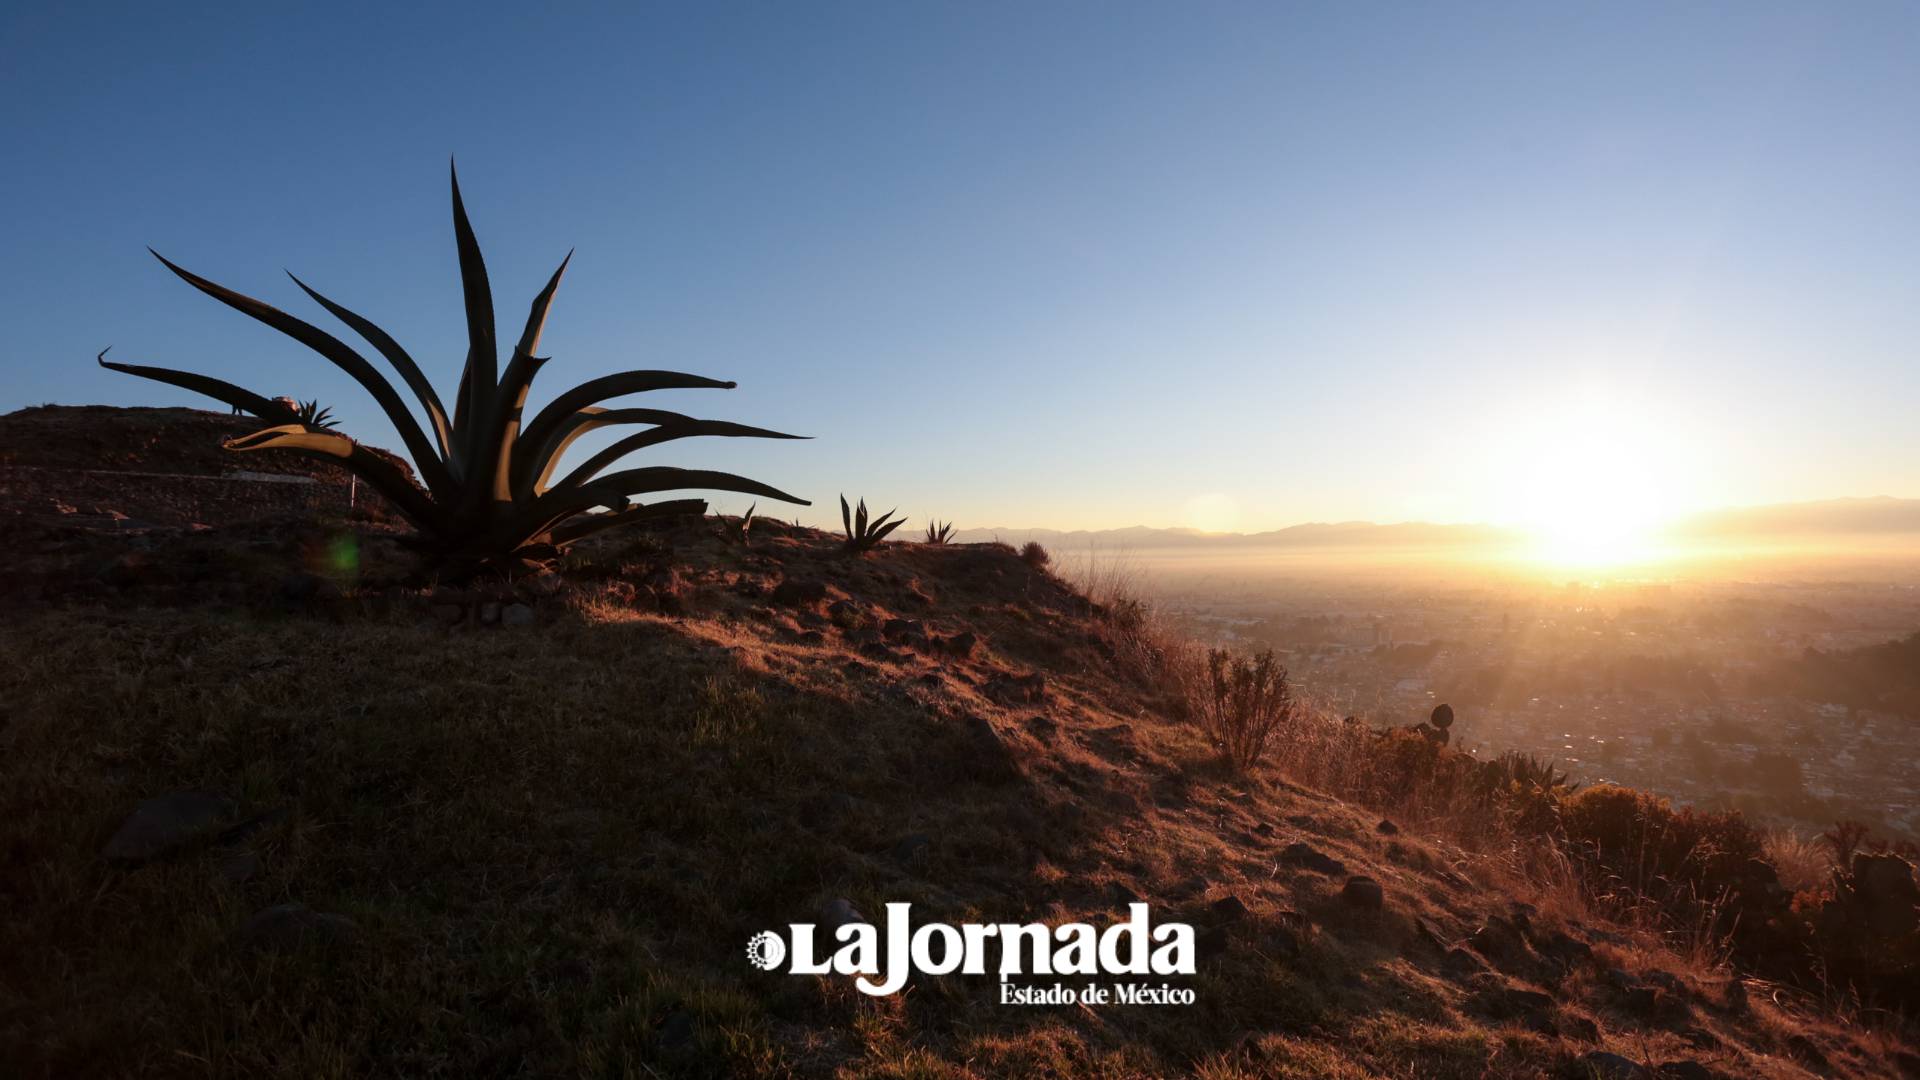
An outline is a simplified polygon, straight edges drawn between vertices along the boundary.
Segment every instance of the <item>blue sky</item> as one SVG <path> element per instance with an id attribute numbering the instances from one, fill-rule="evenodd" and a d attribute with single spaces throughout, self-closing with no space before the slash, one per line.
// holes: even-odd
<path id="1" fill-rule="evenodd" d="M 548 326 L 540 397 L 618 367 L 665 367 L 739 380 L 737 391 L 658 395 L 668 407 L 818 436 L 812 443 L 682 442 L 653 461 L 735 469 L 814 498 L 816 520 L 840 492 L 973 526 L 1270 528 L 1307 520 L 1520 520 L 1578 490 L 1666 509 L 1851 495 L 1920 496 L 1920 62 L 1920 9 L 1911 5 L 774 4 L 646 6 L 251 6 L 201 12 L 69 4 L 0 14 L 0 297 L 9 337 L 0 410 L 41 403 L 189 404 L 189 395 L 92 367 L 92 355 L 189 368 L 332 404 L 352 434 L 393 446 L 374 406 L 325 361 L 185 287 L 144 252 L 147 244 L 193 270 L 330 327 L 282 268 L 383 324 L 449 389 L 465 351 L 446 186 L 447 156 L 456 154 L 507 336 L 567 249 L 579 248 Z"/>

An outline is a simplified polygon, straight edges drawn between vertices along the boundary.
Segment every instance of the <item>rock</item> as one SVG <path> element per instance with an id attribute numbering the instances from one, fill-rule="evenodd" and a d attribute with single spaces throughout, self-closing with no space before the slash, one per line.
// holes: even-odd
<path id="1" fill-rule="evenodd" d="M 501 611 L 501 605 L 496 601 L 489 600 L 480 604 L 478 610 L 478 621 L 484 625 L 491 625 L 500 621 Z"/>
<path id="2" fill-rule="evenodd" d="M 1228 895 L 1214 901 L 1210 906 L 1210 911 L 1216 922 L 1223 923 L 1237 922 L 1250 914 L 1248 907 L 1237 896 Z"/>
<path id="3" fill-rule="evenodd" d="M 1715 1080 L 1717 1074 L 1699 1062 L 1691 1060 L 1676 1060 L 1658 1064 L 1653 1071 L 1653 1076 L 1658 1080 Z"/>
<path id="4" fill-rule="evenodd" d="M 973 631 L 964 631 L 941 639 L 940 644 L 942 649 L 953 656 L 965 659 L 974 656 L 978 643 L 978 636 Z"/>
<path id="5" fill-rule="evenodd" d="M 1729 980 L 1723 989 L 1722 994 L 1723 1001 L 1728 1009 L 1736 1013 L 1745 1013 L 1749 1006 L 1747 989 L 1743 980 L 1737 977 Z"/>
<path id="6" fill-rule="evenodd" d="M 260 868 L 262 861 L 261 856 L 256 852 L 239 852 L 230 855 L 221 862 L 219 871 L 222 878 L 231 884 L 241 884 L 255 876 Z"/>
<path id="7" fill-rule="evenodd" d="M 906 863 L 912 861 L 916 855 L 920 855 L 931 843 L 931 837 L 924 833 L 915 833 L 902 838 L 891 848 L 891 856 L 896 862 Z"/>
<path id="8" fill-rule="evenodd" d="M 1601 1033 L 1598 1025 L 1592 1020 L 1586 1017 L 1573 1014 L 1564 1014 L 1559 1017 L 1559 1030 L 1569 1038 L 1584 1042 L 1599 1042 Z"/>
<path id="9" fill-rule="evenodd" d="M 1595 1080 L 1645 1080 L 1646 1073 L 1642 1066 L 1623 1056 L 1601 1051 L 1591 1051 L 1576 1059 L 1573 1076 Z"/>
<path id="10" fill-rule="evenodd" d="M 1141 902 L 1142 898 L 1132 889 L 1120 882 L 1111 882 L 1108 886 L 1108 893 L 1114 906 L 1125 908 L 1134 903 Z"/>
<path id="11" fill-rule="evenodd" d="M 1229 944 L 1229 936 L 1225 926 L 1213 926 L 1200 931 L 1195 937 L 1197 956 L 1203 959 L 1212 959 L 1225 952 Z"/>
<path id="12" fill-rule="evenodd" d="M 436 621 L 448 625 L 453 625 L 461 622 L 465 615 L 465 608 L 459 603 L 436 603 L 429 608 L 429 612 Z"/>
<path id="13" fill-rule="evenodd" d="M 860 646 L 860 653 L 867 658 L 889 663 L 900 663 L 906 660 L 906 656 L 891 649 L 879 641 L 868 641 Z"/>
<path id="14" fill-rule="evenodd" d="M 1555 1002 L 1550 996 L 1543 993 L 1505 986 L 1481 991 L 1472 996 L 1472 1000 L 1476 1007 L 1497 1020 L 1521 1019 L 1533 1014 L 1551 1014 L 1555 1008 Z"/>
<path id="15" fill-rule="evenodd" d="M 1533 946 L 1540 954 L 1568 969 L 1594 961 L 1592 950 L 1588 944 L 1562 931 L 1557 930 L 1545 936 L 1532 939 Z"/>
<path id="16" fill-rule="evenodd" d="M 686 1048 L 694 1042 L 696 1034 L 696 1026 L 691 1014 L 685 1011 L 675 1011 L 663 1020 L 658 1029 L 659 1044 L 663 1050 L 676 1051 Z"/>
<path id="17" fill-rule="evenodd" d="M 1329 876 L 1338 876 L 1344 874 L 1346 869 L 1343 863 L 1322 853 L 1303 842 L 1293 842 L 1283 849 L 1279 857 L 1280 864 L 1300 867 Z"/>
<path id="18" fill-rule="evenodd" d="M 887 621 L 881 630 L 886 640 L 905 645 L 912 648 L 926 648 L 929 644 L 929 637 L 923 623 L 918 620 L 896 618 Z"/>
<path id="19" fill-rule="evenodd" d="M 864 621 L 859 607 L 849 600 L 841 599 L 834 602 L 827 607 L 828 618 L 837 626 L 845 629 L 859 625 Z"/>
<path id="20" fill-rule="evenodd" d="M 1379 834 L 1390 836 L 1399 834 L 1400 830 L 1391 820 L 1382 819 L 1376 826 L 1376 830 Z"/>
<path id="21" fill-rule="evenodd" d="M 1348 879 L 1340 894 L 1343 902 L 1359 910 L 1378 911 L 1384 907 L 1384 891 L 1378 882 L 1367 876 L 1353 876 Z"/>
<path id="22" fill-rule="evenodd" d="M 1468 936 L 1468 943 L 1473 949 L 1500 965 L 1507 966 L 1521 963 L 1530 957 L 1530 949 L 1523 935 L 1512 921 L 1493 914 L 1487 921 Z"/>
<path id="23" fill-rule="evenodd" d="M 827 595 L 827 585 L 822 581 L 808 581 L 783 580 L 772 592 L 771 599 L 774 604 L 789 607 L 805 607 L 819 604 L 825 600 Z"/>
<path id="24" fill-rule="evenodd" d="M 502 625 L 515 627 L 531 625 L 535 620 L 534 609 L 527 605 L 522 603 L 513 603 L 501 609 L 500 618 Z"/>
<path id="25" fill-rule="evenodd" d="M 102 856 L 110 862 L 139 863 L 159 857 L 203 838 L 214 826 L 234 813 L 234 803 L 222 796 L 197 792 L 179 792 L 148 799 L 137 806 L 102 849 Z"/>
<path id="26" fill-rule="evenodd" d="M 994 676 L 983 689 L 983 693 L 988 699 L 1005 706 L 1043 703 L 1046 696 L 1046 679 L 1037 673 L 1020 676 Z"/>
<path id="27" fill-rule="evenodd" d="M 868 921 L 854 906 L 851 901 L 844 898 L 835 898 L 825 904 L 821 913 L 821 929 L 826 933 L 828 940 L 832 940 L 832 932 L 841 926 L 851 923 L 867 923 Z"/>
<path id="28" fill-rule="evenodd" d="M 1464 948 L 1455 947 L 1448 950 L 1442 958 L 1441 965 L 1444 972 L 1457 981 L 1485 972 L 1485 964 L 1473 953 Z"/>
<path id="29" fill-rule="evenodd" d="M 340 915 L 315 912 L 302 903 L 290 903 L 267 908 L 255 914 L 241 928 L 238 935 L 241 945 L 275 952 L 311 944 L 334 946 L 350 943 L 359 937 L 359 927 L 351 919 Z"/>

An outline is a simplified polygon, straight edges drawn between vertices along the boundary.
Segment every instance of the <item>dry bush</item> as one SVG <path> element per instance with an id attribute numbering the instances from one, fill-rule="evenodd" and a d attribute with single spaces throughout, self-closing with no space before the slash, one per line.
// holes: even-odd
<path id="1" fill-rule="evenodd" d="M 1046 568 L 1051 562 L 1051 556 L 1044 547 L 1036 541 L 1029 540 L 1020 550 L 1020 557 L 1029 566 L 1037 570 Z"/>
<path id="2" fill-rule="evenodd" d="M 1283 729 L 1290 727 L 1300 710 L 1284 667 L 1278 664 L 1270 648 L 1247 658 L 1217 649 L 1209 651 L 1205 670 L 1189 703 L 1203 731 L 1236 770 L 1245 771 L 1263 758 L 1271 739 Z"/>
<path id="3" fill-rule="evenodd" d="M 1774 828 L 1766 833 L 1763 841 L 1767 857 L 1774 865 L 1782 886 L 1791 892 L 1798 893 L 1819 889 L 1830 881 L 1833 868 L 1830 856 L 1818 839 L 1806 837 L 1789 828 Z"/>

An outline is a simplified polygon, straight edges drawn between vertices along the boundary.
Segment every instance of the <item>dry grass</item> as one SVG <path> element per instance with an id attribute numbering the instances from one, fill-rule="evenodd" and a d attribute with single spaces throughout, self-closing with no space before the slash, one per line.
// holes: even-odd
<path id="1" fill-rule="evenodd" d="M 531 627 L 450 631 L 406 603 L 379 617 L 201 610 L 43 610 L 0 627 L 1 775 L 0 1055 L 11 1075 L 269 1075 L 1340 1076 L 1530 1076 L 1559 1069 L 1585 1049 L 1698 1057 L 1673 1030 L 1641 1030 L 1592 986 L 1571 985 L 1563 1009 L 1599 1021 L 1599 1044 L 1546 1036 L 1481 1016 L 1420 927 L 1452 944 L 1516 896 L 1543 897 L 1541 918 L 1594 924 L 1562 885 L 1535 893 L 1532 856 L 1420 826 L 1447 813 L 1410 795 L 1408 832 L 1379 835 L 1377 812 L 1326 793 L 1369 782 L 1353 732 L 1327 717 L 1299 726 L 1276 767 L 1230 776 L 1180 712 L 1174 687 L 1184 648 L 1116 587 L 1097 606 L 998 545 L 893 545 L 860 560 L 838 555 L 834 538 L 771 524 L 746 553 L 711 528 L 582 557 L 574 569 L 585 585 Z M 992 979 L 920 979 L 894 999 L 865 999 L 841 980 L 751 972 L 740 951 L 752 931 L 813 918 L 824 900 L 844 896 L 869 915 L 904 900 L 925 920 L 1113 920 L 1130 894 L 1148 899 L 1156 917 L 1221 927 L 1224 941 L 1203 950 L 1191 1009 L 1003 1008 Z M 236 846 L 203 848 L 136 870 L 104 865 L 99 846 L 140 799 L 180 789 L 225 792 L 245 816 L 285 808 L 286 817 Z M 352 917 L 362 930 L 352 946 L 265 953 L 240 947 L 234 931 L 254 911 L 291 900 Z M 1785 1077 L 1776 1032 L 1702 1008 L 1729 1072 Z M 871 649 L 855 635 L 898 616 L 981 637 L 972 655 Z M 1355 912 L 1337 899 L 1343 880 L 1277 862 L 1292 841 L 1306 842 L 1383 885 L 1385 912 Z M 816 580 L 863 611 L 842 630 L 816 605 L 772 606 L 765 591 L 782 578 Z M 635 607 L 636 583 L 665 559 L 690 589 L 682 615 Z M 1829 1038 L 1842 1073 L 1883 1074 L 1898 1041 L 1856 1051 L 1784 1010 L 1780 1019 Z M 1639 970 L 1669 955 L 1629 932 L 1616 959 Z M 997 692 L 1007 677 L 1042 675 L 1038 700 Z M 242 850 L 261 857 L 256 874 L 233 881 L 222 870 Z M 1246 916 L 1223 924 L 1211 904 L 1233 895 Z M 895 853 L 909 834 L 930 837 L 910 858 Z"/>

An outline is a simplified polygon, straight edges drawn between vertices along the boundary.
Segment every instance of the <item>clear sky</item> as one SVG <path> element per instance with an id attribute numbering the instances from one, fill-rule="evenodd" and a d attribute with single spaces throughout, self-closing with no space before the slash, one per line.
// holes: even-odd
<path id="1" fill-rule="evenodd" d="M 8 5 L 0 20 L 0 305 L 7 333 L 0 410 L 38 403 L 217 404 L 93 366 L 92 355 L 205 370 L 267 392 L 322 398 L 364 440 L 395 445 L 376 408 L 330 364 L 179 283 L 144 248 L 329 327 L 282 267 L 390 329 L 449 392 L 465 350 L 446 185 L 447 156 L 455 155 L 510 341 L 533 294 L 570 246 L 579 249 L 548 326 L 543 395 L 618 367 L 663 367 L 740 380 L 739 390 L 659 396 L 668 407 L 818 436 L 814 442 L 682 441 L 654 462 L 732 468 L 813 498 L 816 521 L 840 492 L 973 526 L 1270 528 L 1307 520 L 1519 521 L 1581 489 L 1644 511 L 1920 490 L 1920 5 L 1773 4 L 844 4 L 363 6 Z"/>

